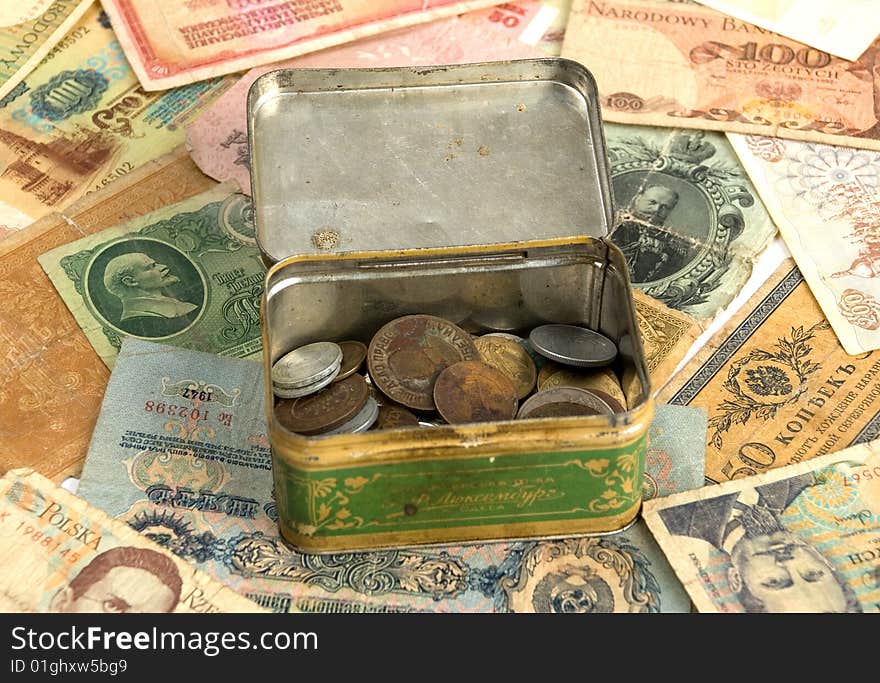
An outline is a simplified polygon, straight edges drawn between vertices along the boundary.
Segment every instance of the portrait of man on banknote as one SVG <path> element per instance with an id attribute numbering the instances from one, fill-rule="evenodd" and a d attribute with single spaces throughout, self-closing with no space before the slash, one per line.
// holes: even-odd
<path id="1" fill-rule="evenodd" d="M 52 598 L 51 611 L 66 613 L 106 612 L 111 613 L 171 613 L 178 603 L 182 587 L 182 581 L 178 568 L 170 558 L 159 552 L 147 548 L 128 546 L 119 546 L 97 555 L 63 588 Z"/>
<path id="2" fill-rule="evenodd" d="M 802 475 L 723 496 L 693 502 L 659 511 L 660 516 L 670 533 L 700 539 L 728 555 L 730 563 L 727 577 L 730 586 L 747 612 L 862 612 L 857 597 L 833 565 L 813 545 L 783 526 L 780 516 L 806 488 L 816 483 L 814 473 Z"/>
<path id="3" fill-rule="evenodd" d="M 158 240 L 131 236 L 106 243 L 94 251 L 84 250 L 71 257 L 70 272 L 81 272 L 83 295 L 89 309 L 103 319 L 105 327 L 112 327 L 118 332 L 148 338 L 163 337 L 180 333 L 190 327 L 200 315 L 206 303 L 205 294 L 208 285 L 196 264 L 180 249 Z"/>
<path id="4" fill-rule="evenodd" d="M 680 193 L 667 184 L 652 179 L 645 182 L 632 199 L 629 212 L 615 230 L 613 239 L 621 248 L 635 282 L 648 282 L 660 279 L 675 273 L 696 256 L 696 252 L 677 236 L 662 228 L 680 201 Z"/>

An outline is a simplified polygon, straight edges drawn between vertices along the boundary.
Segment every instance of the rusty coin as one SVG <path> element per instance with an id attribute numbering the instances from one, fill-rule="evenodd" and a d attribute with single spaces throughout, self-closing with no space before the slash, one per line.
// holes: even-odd
<path id="1" fill-rule="evenodd" d="M 607 403 L 590 391 L 572 387 L 558 387 L 539 392 L 527 400 L 521 407 L 517 415 L 517 419 L 553 417 L 580 416 L 610 414 L 614 412 L 612 408 Z"/>
<path id="2" fill-rule="evenodd" d="M 419 427 L 419 421 L 417 417 L 408 410 L 402 407 L 393 405 L 382 405 L 379 409 L 378 419 L 374 427 L 376 429 L 391 429 Z"/>
<path id="3" fill-rule="evenodd" d="M 456 424 L 474 422 L 509 420 L 515 417 L 518 403 L 515 385 L 504 373 L 489 365 L 480 361 L 462 361 L 448 367 L 440 373 L 434 387 L 434 400 L 441 415 L 449 424 Z"/>
<path id="4" fill-rule="evenodd" d="M 314 435 L 329 431 L 344 424 L 356 416 L 364 407 L 369 397 L 369 389 L 362 375 L 355 374 L 339 382 L 332 384 L 320 392 L 291 400 L 282 400 L 276 405 L 275 414 L 281 425 L 290 431 L 306 435 Z"/>
<path id="5" fill-rule="evenodd" d="M 479 356 L 471 336 L 456 325 L 444 319 L 428 315 L 410 315 L 393 320 L 381 328 L 372 339 L 368 349 L 367 360 L 370 376 L 374 384 L 387 396 L 398 403 L 419 410 L 433 410 L 435 406 L 433 396 L 434 385 L 439 374 L 450 365 L 465 360 L 477 360 Z"/>
<path id="6" fill-rule="evenodd" d="M 352 375 L 360 368 L 366 356 L 367 348 L 363 343 L 356 341 L 337 342 L 342 351 L 341 368 L 334 381 L 340 381 Z"/>
<path id="7" fill-rule="evenodd" d="M 511 339 L 487 335 L 476 339 L 475 344 L 483 362 L 500 371 L 512 381 L 516 390 L 517 398 L 521 399 L 527 396 L 535 386 L 537 375 L 535 365 L 526 350 L 518 343 Z"/>

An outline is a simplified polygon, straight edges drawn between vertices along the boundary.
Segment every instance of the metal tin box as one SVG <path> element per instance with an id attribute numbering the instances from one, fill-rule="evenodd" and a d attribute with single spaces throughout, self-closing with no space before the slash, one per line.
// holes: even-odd
<path id="1" fill-rule="evenodd" d="M 625 259 L 607 237 L 612 214 L 607 164 L 594 82 L 584 67 L 569 60 L 547 59 L 423 68 L 281 70 L 265 74 L 252 85 L 247 102 L 257 240 L 269 264 L 262 309 L 269 434 L 280 529 L 286 539 L 306 551 L 323 552 L 442 542 L 615 532 L 631 523 L 639 512 L 647 432 L 653 410 L 646 367 L 638 336 Z M 600 331 L 618 344 L 619 354 L 613 368 L 627 393 L 628 412 L 604 416 L 549 418 L 308 437 L 290 433 L 275 422 L 269 375 L 273 363 L 290 349 L 315 341 L 369 340 L 382 325 L 400 316 L 416 313 L 438 315 L 472 332 L 525 331 L 547 322 L 579 324 Z"/>

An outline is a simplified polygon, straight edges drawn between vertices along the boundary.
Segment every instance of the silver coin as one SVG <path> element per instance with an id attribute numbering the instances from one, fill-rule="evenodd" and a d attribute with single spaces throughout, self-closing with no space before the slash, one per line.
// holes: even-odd
<path id="1" fill-rule="evenodd" d="M 565 364 L 580 367 L 601 367 L 609 364 L 617 357 L 617 348 L 614 342 L 598 332 L 579 326 L 558 324 L 548 324 L 533 329 L 528 338 L 537 352 L 550 359 Z"/>
<path id="2" fill-rule="evenodd" d="M 367 401 L 363 408 L 350 420 L 337 428 L 321 433 L 320 436 L 333 435 L 347 433 L 362 433 L 367 431 L 377 420 L 379 413 L 379 405 L 372 397 L 368 397 Z"/>
<path id="3" fill-rule="evenodd" d="M 272 383 L 283 389 L 293 389 L 314 384 L 333 372 L 334 366 L 342 362 L 342 350 L 340 346 L 331 342 L 317 342 L 297 348 L 281 357 L 272 367 Z"/>
<path id="4" fill-rule="evenodd" d="M 313 383 L 308 385 L 292 388 L 277 385 L 273 381 L 273 394 L 278 397 L 287 399 L 303 397 L 317 392 L 331 384 L 339 373 L 341 369 L 341 361 L 330 368 L 330 373 Z"/>
<path id="5" fill-rule="evenodd" d="M 615 412 L 610 405 L 592 392 L 584 389 L 569 387 L 558 387 L 538 392 L 524 402 L 517 413 L 517 419 L 548 417 L 587 416 L 592 415 L 611 414 Z"/>

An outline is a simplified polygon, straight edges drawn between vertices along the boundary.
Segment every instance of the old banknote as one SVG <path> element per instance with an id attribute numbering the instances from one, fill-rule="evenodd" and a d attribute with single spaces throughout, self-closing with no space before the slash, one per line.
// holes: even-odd
<path id="1" fill-rule="evenodd" d="M 880 273 L 880 239 L 877 228 L 880 223 L 880 152 L 876 152 L 757 136 L 730 135 L 731 143 L 756 186 L 807 282 L 846 351 L 853 355 L 880 348 L 880 283 L 874 282 Z"/>
<path id="2" fill-rule="evenodd" d="M 604 119 L 624 123 L 685 127 L 767 135 L 880 150 L 880 43 L 876 43 L 853 63 L 703 7 L 676 3 L 630 2 L 626 0 L 574 0 L 561 55 L 586 64 L 597 80 Z"/>
<path id="3" fill-rule="evenodd" d="M 671 309 L 662 303 L 638 290 L 633 290 L 633 296 L 636 318 L 648 371 L 654 392 L 668 381 L 677 366 L 701 332 L 701 328 L 695 320 L 682 312 Z"/>
<path id="4" fill-rule="evenodd" d="M 228 185 L 221 185 L 180 203 L 166 206 L 148 215 L 57 248 L 39 257 L 40 263 L 99 355 L 110 368 L 124 336 L 131 336 L 245 358 L 261 351 L 260 304 L 265 271 L 255 240 L 251 200 Z"/>
<path id="5" fill-rule="evenodd" d="M 16 87 L 58 43 L 88 9 L 93 0 L 39 0 L 28 2 L 17 2 L 13 0 L 0 5 L 0 98 L 4 97 Z"/>
<path id="6" fill-rule="evenodd" d="M 64 212 L 52 214 L 0 242 L 0 292 L 4 301 L 0 309 L 0 336 L 4 350 L 0 362 L 0 375 L 3 379 L 0 400 L 0 473 L 15 467 L 30 467 L 58 482 L 80 472 L 109 375 L 106 368 L 36 260 L 39 255 L 54 248 L 153 211 L 167 203 L 176 203 L 216 185 L 196 168 L 183 148 L 139 169 L 68 207 Z"/>
<path id="7" fill-rule="evenodd" d="M 220 181 L 235 180 L 246 193 L 250 195 L 249 155 L 248 151 L 246 101 L 249 87 L 263 73 L 280 68 L 413 66 L 501 60 L 545 56 L 535 45 L 550 24 L 561 12 L 551 4 L 527 0 L 517 3 L 510 3 L 365 39 L 267 66 L 252 69 L 186 127 L 186 141 L 194 160 L 205 173 Z"/>
<path id="8" fill-rule="evenodd" d="M 646 502 L 644 518 L 700 612 L 880 612 L 880 442 L 874 441 L 760 475 Z"/>
<path id="9" fill-rule="evenodd" d="M 856 356 L 846 354 L 803 278 L 791 260 L 786 260 L 764 285 L 672 380 L 660 393 L 658 400 L 672 404 L 700 407 L 708 411 L 706 475 L 714 483 L 761 473 L 768 469 L 796 463 L 876 438 L 880 432 L 880 358 L 869 352 Z"/>
<path id="10" fill-rule="evenodd" d="M 880 34 L 880 14 L 875 0 L 698 0 L 703 4 L 742 20 L 851 61 L 856 60 Z"/>
<path id="11" fill-rule="evenodd" d="M 618 215 L 612 239 L 624 253 L 634 285 L 669 306 L 699 318 L 709 318 L 730 303 L 750 275 L 754 259 L 776 232 L 776 228 L 725 137 L 721 133 L 606 124 L 605 131 L 614 197 Z"/>
<path id="12" fill-rule="evenodd" d="M 190 117 L 232 82 L 216 79 L 161 93 L 144 93 L 127 63 L 115 34 L 97 4 L 93 6 L 63 40 L 23 82 L 0 101 L 0 226 L 16 230 L 121 177 L 146 162 L 165 154 L 183 142 L 183 126 Z"/>
<path id="13" fill-rule="evenodd" d="M 409 26 L 496 4 L 495 0 L 304 0 L 260 2 L 182 3 L 173 0 L 102 0 L 122 46 L 145 90 L 149 91 L 174 87 L 275 62 L 390 30 Z"/>
<path id="14" fill-rule="evenodd" d="M 117 613 L 171 613 L 260 612 L 261 608 L 147 538 L 29 469 L 14 469 L 0 479 L 0 549 L 4 558 L 0 576 L 0 607 L 4 612 Z"/>
<path id="15" fill-rule="evenodd" d="M 112 374 L 78 491 L 82 496 L 263 605 L 282 612 L 294 607 L 307 611 L 687 611 L 688 604 L 642 524 L 610 537 L 495 543 L 314 555 L 297 553 L 280 540 L 272 491 L 271 460 L 265 422 L 263 371 L 259 364 L 181 349 L 130 338 L 125 341 Z M 697 486 L 702 482 L 706 416 L 701 410 L 660 407 L 651 430 L 646 462 L 645 496 L 661 495 Z"/>

